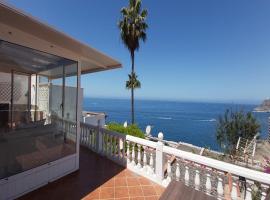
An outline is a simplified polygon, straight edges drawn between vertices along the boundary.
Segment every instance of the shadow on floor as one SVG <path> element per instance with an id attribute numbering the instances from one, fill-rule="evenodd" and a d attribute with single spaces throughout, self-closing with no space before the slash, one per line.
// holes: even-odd
<path id="1" fill-rule="evenodd" d="M 77 171 L 43 187 L 27 194 L 18 199 L 22 200 L 31 199 L 36 200 L 65 199 L 81 199 L 89 194 L 97 188 L 118 174 L 125 169 L 125 168 L 89 150 L 84 147 L 80 147 L 80 169 Z"/>

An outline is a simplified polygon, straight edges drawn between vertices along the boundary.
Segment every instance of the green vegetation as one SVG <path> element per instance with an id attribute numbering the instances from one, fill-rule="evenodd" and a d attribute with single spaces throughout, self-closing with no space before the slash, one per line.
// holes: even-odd
<path id="1" fill-rule="evenodd" d="M 129 125 L 125 128 L 122 124 L 116 123 L 110 123 L 107 125 L 107 129 L 113 131 L 127 135 L 130 135 L 135 136 L 141 138 L 145 138 L 144 133 L 136 124 L 133 124 Z"/>
<path id="2" fill-rule="evenodd" d="M 135 123 L 134 116 L 134 89 L 140 88 L 141 84 L 136 75 L 135 70 L 134 62 L 135 56 L 135 51 L 138 51 L 140 46 L 140 41 L 146 42 L 146 30 L 148 26 L 145 21 L 148 13 L 146 9 L 142 10 L 141 5 L 141 0 L 129 0 L 129 6 L 121 9 L 122 19 L 119 21 L 118 26 L 120 30 L 120 35 L 124 45 L 129 50 L 131 58 L 132 64 L 131 72 L 129 75 L 129 79 L 126 83 L 126 88 L 131 90 L 131 120 L 133 125 Z"/>
<path id="3" fill-rule="evenodd" d="M 226 153 L 233 155 L 237 152 L 234 151 L 237 144 L 239 136 L 240 137 L 251 140 L 260 130 L 260 126 L 256 119 L 250 111 L 246 113 L 242 111 L 233 111 L 229 109 L 227 109 L 224 115 L 219 117 L 218 124 L 217 122 L 216 137 L 217 141 L 220 146 L 224 151 Z"/>

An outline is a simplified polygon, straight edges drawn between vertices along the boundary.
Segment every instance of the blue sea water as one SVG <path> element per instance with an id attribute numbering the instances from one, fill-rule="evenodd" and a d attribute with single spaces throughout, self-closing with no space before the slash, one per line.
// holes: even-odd
<path id="1" fill-rule="evenodd" d="M 187 102 L 142 100 L 136 100 L 135 105 L 135 115 L 136 123 L 144 130 L 147 125 L 152 125 L 152 135 L 157 136 L 158 132 L 163 132 L 166 140 L 180 141 L 189 143 L 203 147 L 208 147 L 214 150 L 220 150 L 216 142 L 216 138 L 215 133 L 217 120 L 220 115 L 223 115 L 225 110 L 229 108 L 247 111 L 252 111 L 257 105 L 239 104 L 206 103 Z M 85 98 L 83 108 L 88 111 L 104 112 L 108 115 L 106 122 L 116 122 L 123 123 L 126 121 L 130 121 L 130 100 L 126 99 L 109 99 Z M 267 136 L 269 113 L 254 113 L 261 125 L 261 138 L 266 138 Z"/>

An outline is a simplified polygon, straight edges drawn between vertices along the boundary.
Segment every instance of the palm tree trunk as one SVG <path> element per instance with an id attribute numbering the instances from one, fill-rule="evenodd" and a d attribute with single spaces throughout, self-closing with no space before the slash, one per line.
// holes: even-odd
<path id="1" fill-rule="evenodd" d="M 133 125 L 135 123 L 134 114 L 134 88 L 132 83 L 131 94 L 131 119 Z M 132 68 L 132 75 L 134 72 L 134 51 L 131 51 Z"/>

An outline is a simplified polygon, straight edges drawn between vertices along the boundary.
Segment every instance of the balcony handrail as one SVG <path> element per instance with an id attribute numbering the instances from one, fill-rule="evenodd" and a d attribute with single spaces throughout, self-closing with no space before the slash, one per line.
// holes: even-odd
<path id="1" fill-rule="evenodd" d="M 129 141 L 140 144 L 140 145 L 150 147 L 154 149 L 156 148 L 157 142 L 150 141 L 145 139 L 140 138 L 129 135 L 126 135 L 126 140 Z"/>
<path id="2" fill-rule="evenodd" d="M 94 129 L 98 129 L 98 126 L 93 125 L 82 122 L 80 122 L 80 126 L 89 127 L 87 128 Z"/>
<path id="3" fill-rule="evenodd" d="M 169 154 L 191 161 L 195 162 L 195 163 L 207 166 L 221 171 L 228 172 L 235 175 L 244 177 L 248 179 L 270 185 L 270 174 L 262 173 L 264 172 L 257 171 L 239 166 L 229 163 L 217 160 L 203 156 L 184 151 L 170 147 L 164 145 L 163 152 Z"/>
<path id="4" fill-rule="evenodd" d="M 116 137 L 121 138 L 123 138 L 124 140 L 125 136 L 126 135 L 110 130 L 109 130 L 105 128 L 100 128 L 101 132 L 106 133 L 104 134 L 109 134 Z"/>

